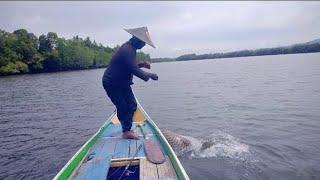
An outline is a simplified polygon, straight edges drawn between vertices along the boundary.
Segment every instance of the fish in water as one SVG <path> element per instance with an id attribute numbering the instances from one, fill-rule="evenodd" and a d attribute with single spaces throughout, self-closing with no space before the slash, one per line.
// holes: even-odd
<path id="1" fill-rule="evenodd" d="M 162 132 L 166 139 L 178 156 L 180 156 L 186 153 L 194 150 L 195 148 L 200 147 L 200 151 L 202 151 L 209 148 L 214 145 L 214 142 L 210 141 L 208 141 L 200 142 L 200 141 L 196 139 L 191 137 L 185 136 L 178 134 L 166 129 L 161 129 Z"/>
<path id="2" fill-rule="evenodd" d="M 173 132 L 166 129 L 161 129 L 162 132 L 165 137 L 175 152 L 179 155 L 181 155 L 191 150 L 192 150 L 192 145 L 191 141 L 184 136 L 178 134 Z"/>

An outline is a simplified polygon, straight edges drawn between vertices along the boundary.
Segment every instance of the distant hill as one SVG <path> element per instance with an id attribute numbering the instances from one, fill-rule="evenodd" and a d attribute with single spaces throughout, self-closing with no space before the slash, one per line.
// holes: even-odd
<path id="1" fill-rule="evenodd" d="M 156 62 L 167 62 L 174 61 L 177 59 L 173 58 L 152 58 L 151 61 L 155 63 Z"/>
<path id="2" fill-rule="evenodd" d="M 236 51 L 224 53 L 219 53 L 199 54 L 201 55 L 193 54 L 188 54 L 182 55 L 174 59 L 177 61 L 195 60 L 208 59 L 228 58 L 235 57 L 257 56 L 271 55 L 286 54 L 307 53 L 309 53 L 320 52 L 320 38 L 304 43 L 296 44 L 289 46 L 278 47 L 272 48 L 265 48 L 253 50 L 246 50 Z"/>
<path id="3" fill-rule="evenodd" d="M 319 43 L 320 45 L 320 38 L 318 39 L 316 39 L 312 41 L 310 41 L 304 44 L 312 44 Z"/>

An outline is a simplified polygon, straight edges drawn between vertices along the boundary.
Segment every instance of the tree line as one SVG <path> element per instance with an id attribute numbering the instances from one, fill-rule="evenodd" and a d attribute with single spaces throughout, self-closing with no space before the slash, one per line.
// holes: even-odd
<path id="1" fill-rule="evenodd" d="M 70 39 L 67 39 L 60 37 L 54 32 L 49 32 L 45 35 L 41 35 L 38 37 L 24 29 L 18 29 L 11 33 L 0 29 L 0 75 L 48 72 L 85 69 L 105 67 L 107 66 L 113 54 L 120 46 L 117 46 L 113 48 L 99 44 L 95 41 L 91 41 L 89 37 L 83 38 L 76 36 Z M 138 60 L 141 59 L 145 60 L 150 59 L 150 55 L 140 52 L 137 55 Z"/>
<path id="2" fill-rule="evenodd" d="M 113 47 L 103 46 L 100 42 L 99 44 L 95 41 L 91 41 L 89 37 L 83 38 L 76 36 L 70 39 L 67 39 L 60 37 L 54 32 L 49 32 L 45 35 L 43 34 L 38 37 L 24 29 L 18 29 L 11 33 L 0 29 L 0 75 L 49 72 L 97 68 L 106 67 L 110 61 L 112 55 L 120 46 Z M 174 58 L 162 58 L 150 59 L 149 55 L 142 52 L 137 52 L 137 60 L 150 60 L 153 62 L 176 61 L 211 59 L 236 57 L 255 56 L 286 54 L 320 52 L 320 45 L 319 41 L 312 42 L 283 47 L 258 49 L 254 50 L 246 50 L 223 53 L 215 53 L 196 55 L 198 54 L 187 54 Z"/>
<path id="3" fill-rule="evenodd" d="M 299 44 L 291 46 L 286 47 L 268 48 L 259 49 L 253 50 L 246 50 L 238 51 L 223 53 L 215 53 L 196 55 L 198 54 L 187 54 L 180 56 L 175 59 L 176 61 L 195 60 L 208 59 L 227 58 L 236 57 L 257 56 L 269 55 L 288 54 L 303 53 L 307 53 L 320 52 L 320 43 L 316 42 L 318 43 L 309 43 Z"/>

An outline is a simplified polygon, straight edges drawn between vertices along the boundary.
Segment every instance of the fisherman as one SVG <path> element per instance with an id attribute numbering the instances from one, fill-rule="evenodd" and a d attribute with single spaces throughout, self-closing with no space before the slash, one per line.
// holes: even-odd
<path id="1" fill-rule="evenodd" d="M 146 43 L 154 48 L 155 47 L 149 35 L 147 27 L 139 27 L 141 28 L 127 29 L 123 29 L 132 35 L 132 38 L 121 46 L 114 54 L 111 59 L 110 63 L 104 73 L 102 81 L 103 81 L 103 86 L 108 96 L 112 102 L 116 107 L 117 111 L 117 115 L 122 127 L 122 137 L 126 139 L 138 139 L 138 135 L 132 130 L 131 130 L 133 118 L 134 113 L 137 108 L 137 103 L 135 99 L 134 95 L 130 86 L 133 84 L 132 80 L 134 75 L 145 81 L 148 81 L 150 77 L 153 80 L 158 80 L 157 74 L 147 72 L 139 69 L 143 67 L 149 69 L 151 68 L 150 63 L 145 61 L 141 63 L 137 64 L 136 55 L 136 51 L 144 47 Z"/>

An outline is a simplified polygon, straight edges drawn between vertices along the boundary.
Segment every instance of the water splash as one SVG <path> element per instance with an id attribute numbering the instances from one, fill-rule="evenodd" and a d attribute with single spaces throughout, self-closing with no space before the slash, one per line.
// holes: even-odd
<path id="1" fill-rule="evenodd" d="M 244 155 L 249 153 L 249 146 L 243 143 L 242 143 L 236 138 L 229 134 L 221 132 L 217 132 L 219 133 L 214 133 L 205 138 L 199 140 L 194 138 L 192 138 L 191 142 L 192 150 L 190 154 L 189 153 L 189 157 L 194 158 L 200 158 L 221 157 L 226 157 L 236 159 L 245 157 L 244 156 Z"/>
<path id="2" fill-rule="evenodd" d="M 199 158 L 222 157 L 226 157 L 236 159 L 244 159 L 249 153 L 249 146 L 241 142 L 236 138 L 229 134 L 223 132 L 219 132 L 213 133 L 203 138 L 198 139 L 193 137 L 181 135 L 167 130 L 162 130 L 165 136 L 172 147 L 178 156 L 182 156 L 192 158 Z"/>

